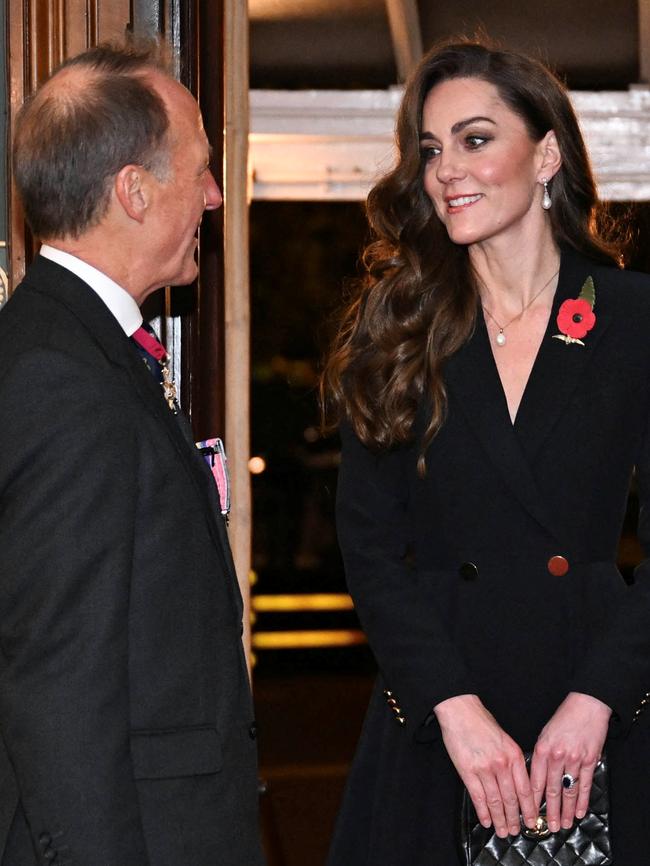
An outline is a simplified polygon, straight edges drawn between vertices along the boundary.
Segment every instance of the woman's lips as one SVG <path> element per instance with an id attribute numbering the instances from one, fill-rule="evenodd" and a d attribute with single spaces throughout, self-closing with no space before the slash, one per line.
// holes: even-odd
<path id="1" fill-rule="evenodd" d="M 455 213 L 464 210 L 473 205 L 483 197 L 482 194 L 476 194 L 472 195 L 462 195 L 445 198 L 448 213 Z"/>

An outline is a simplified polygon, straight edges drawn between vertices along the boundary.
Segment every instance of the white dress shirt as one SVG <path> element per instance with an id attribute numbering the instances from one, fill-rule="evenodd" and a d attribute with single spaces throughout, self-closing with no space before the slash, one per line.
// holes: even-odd
<path id="1" fill-rule="evenodd" d="M 58 264 L 73 273 L 86 283 L 99 297 L 117 320 L 128 338 L 143 324 L 143 318 L 135 300 L 128 292 L 102 272 L 77 257 L 45 244 L 40 247 L 40 255 Z"/>

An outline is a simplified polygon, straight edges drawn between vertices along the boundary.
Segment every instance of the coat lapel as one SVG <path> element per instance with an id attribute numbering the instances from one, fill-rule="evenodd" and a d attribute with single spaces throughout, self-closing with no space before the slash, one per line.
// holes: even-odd
<path id="1" fill-rule="evenodd" d="M 556 426 L 561 423 L 563 415 L 588 366 L 596 353 L 599 342 L 610 322 L 610 312 L 599 303 L 598 277 L 594 275 L 595 270 L 602 272 L 598 266 L 574 252 L 565 249 L 562 254 L 561 266 L 557 290 L 546 333 L 543 339 L 516 417 L 515 429 L 525 455 L 531 465 L 543 444 Z M 596 317 L 596 324 L 583 340 L 584 346 L 574 344 L 568 345 L 553 336 L 560 333 L 556 320 L 559 308 L 565 299 L 578 297 L 585 279 L 589 276 L 594 276 L 596 299 L 594 310 Z"/>
<path id="2" fill-rule="evenodd" d="M 511 423 L 506 401 L 483 317 L 478 315 L 475 332 L 468 342 L 447 364 L 445 376 L 451 403 L 461 410 L 490 458 L 515 496 L 539 524 L 555 535 L 554 521 L 540 494 L 532 469 L 535 456 L 555 426 L 560 423 L 563 414 L 610 321 L 610 314 L 598 305 L 598 281 L 596 277 L 596 324 L 584 339 L 585 346 L 567 345 L 553 336 L 559 332 L 556 319 L 560 305 L 568 298 L 577 298 L 585 278 L 601 268 L 571 250 L 563 250 L 557 290 L 548 324 L 518 411 L 514 427 Z"/>
<path id="3" fill-rule="evenodd" d="M 518 437 L 511 422 L 504 393 L 489 342 L 489 338 L 483 318 L 479 314 L 474 334 L 467 344 L 448 361 L 445 371 L 445 377 L 451 409 L 458 407 L 480 442 L 485 452 L 515 496 L 542 527 L 554 534 L 552 522 L 540 496 L 535 481 L 522 451 Z"/>
<path id="4" fill-rule="evenodd" d="M 55 298 L 83 323 L 108 358 L 126 371 L 147 410 L 154 415 L 176 449 L 179 459 L 184 463 L 200 497 L 206 505 L 208 525 L 214 542 L 222 557 L 229 587 L 236 608 L 241 616 L 242 603 L 214 483 L 208 468 L 195 447 L 188 422 L 184 416 L 175 416 L 168 408 L 159 385 L 147 370 L 137 350 L 133 347 L 116 320 L 101 300 L 84 282 L 61 266 L 37 256 L 24 281 L 34 289 Z"/>

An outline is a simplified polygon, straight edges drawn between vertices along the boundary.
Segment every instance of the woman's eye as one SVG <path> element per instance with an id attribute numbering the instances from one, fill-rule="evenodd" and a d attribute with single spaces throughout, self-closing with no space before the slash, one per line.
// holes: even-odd
<path id="1" fill-rule="evenodd" d="M 437 157 L 440 153 L 440 148 L 436 146 L 431 145 L 423 148 L 421 148 L 421 156 L 424 161 L 429 161 Z"/>
<path id="2" fill-rule="evenodd" d="M 465 144 L 470 150 L 478 148 L 490 139 L 486 136 L 478 135 L 470 135 L 465 138 Z"/>

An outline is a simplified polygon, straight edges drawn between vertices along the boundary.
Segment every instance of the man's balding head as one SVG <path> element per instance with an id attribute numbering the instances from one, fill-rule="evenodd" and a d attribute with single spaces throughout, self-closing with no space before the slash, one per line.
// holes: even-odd
<path id="1" fill-rule="evenodd" d="M 68 61 L 27 101 L 18 114 L 13 149 L 14 172 L 27 219 L 35 235 L 46 240 L 68 237 L 77 238 L 101 221 L 109 206 L 113 178 L 127 164 L 141 165 L 163 180 L 169 171 L 170 143 L 168 139 L 170 123 L 164 101 L 150 79 L 168 75 L 168 68 L 156 47 L 147 50 L 99 46 Z"/>

